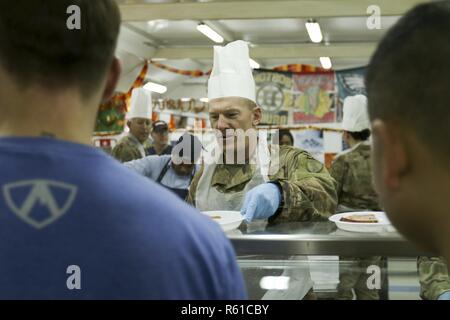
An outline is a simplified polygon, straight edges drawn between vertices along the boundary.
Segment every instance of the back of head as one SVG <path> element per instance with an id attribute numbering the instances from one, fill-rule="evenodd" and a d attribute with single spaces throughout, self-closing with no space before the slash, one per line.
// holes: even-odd
<path id="1" fill-rule="evenodd" d="M 120 13 L 117 5 L 114 0 L 17 0 L 12 4 L 5 1 L 0 1 L 0 65 L 22 89 L 35 84 L 53 89 L 75 86 L 79 88 L 83 98 L 89 98 L 100 86 L 112 61 L 120 27 Z M 72 28 L 72 19 L 79 19 L 80 24 Z"/>
<path id="2" fill-rule="evenodd" d="M 401 127 L 410 133 L 415 134 L 424 147 L 429 148 L 430 153 L 438 155 L 443 163 L 447 163 L 450 158 L 450 104 L 450 32 L 450 0 L 419 5 L 402 17 L 396 25 L 384 37 L 372 58 L 366 76 L 366 84 L 369 102 L 369 113 L 372 120 L 380 119 Z"/>

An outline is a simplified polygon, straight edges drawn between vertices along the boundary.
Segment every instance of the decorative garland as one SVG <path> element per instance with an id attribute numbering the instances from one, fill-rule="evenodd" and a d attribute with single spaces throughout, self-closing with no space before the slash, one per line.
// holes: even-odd
<path id="1" fill-rule="evenodd" d="M 289 72 L 299 74 L 324 73 L 334 73 L 334 71 L 330 69 L 330 70 L 317 67 L 311 65 L 299 64 L 290 64 L 284 65 L 270 69 L 276 71 Z M 199 77 L 208 76 L 211 74 L 212 70 L 205 72 L 198 70 L 184 70 L 171 67 L 152 60 L 147 61 L 158 68 L 174 73 L 186 76 L 195 77 Z"/>
<path id="2" fill-rule="evenodd" d="M 213 71 L 204 72 L 200 70 L 183 70 L 167 66 L 163 64 L 150 60 L 149 59 L 149 63 L 153 64 L 156 67 L 174 73 L 192 77 L 201 77 L 211 75 L 209 74 Z"/>

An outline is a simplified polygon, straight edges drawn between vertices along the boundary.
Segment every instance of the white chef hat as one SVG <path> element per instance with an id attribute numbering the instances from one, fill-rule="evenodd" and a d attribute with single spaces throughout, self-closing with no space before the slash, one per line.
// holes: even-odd
<path id="1" fill-rule="evenodd" d="M 152 119 L 152 99 L 151 92 L 145 89 L 141 88 L 135 88 L 132 92 L 131 101 L 131 105 L 130 110 L 127 115 L 127 119 L 139 118 L 143 118 Z"/>
<path id="2" fill-rule="evenodd" d="M 356 95 L 345 98 L 343 106 L 343 116 L 342 129 L 347 131 L 354 132 L 358 132 L 362 131 L 366 129 L 370 129 L 370 122 L 368 114 L 367 105 L 367 100 L 366 96 L 362 95 Z"/>
<path id="3" fill-rule="evenodd" d="M 249 61 L 249 52 L 248 43 L 242 40 L 238 40 L 230 43 L 224 47 L 218 46 L 214 46 L 214 63 L 212 72 L 208 84 L 208 96 L 209 100 L 227 97 L 239 97 L 246 98 L 256 103 L 255 83 Z"/>

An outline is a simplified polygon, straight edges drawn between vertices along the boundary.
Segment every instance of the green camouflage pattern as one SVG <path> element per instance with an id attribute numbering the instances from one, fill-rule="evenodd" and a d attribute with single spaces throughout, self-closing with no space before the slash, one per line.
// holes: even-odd
<path id="1" fill-rule="evenodd" d="M 449 278 L 447 265 L 442 257 L 419 257 L 417 261 L 417 265 L 420 285 L 420 295 L 422 299 L 429 300 L 437 300 L 440 295 L 446 291 L 450 291 L 450 282 Z"/>
<path id="2" fill-rule="evenodd" d="M 285 146 L 271 146 L 271 151 L 276 150 L 279 152 L 279 168 L 275 174 L 269 176 L 270 181 L 279 183 L 283 192 L 284 203 L 279 211 L 279 213 L 269 219 L 269 223 L 275 223 L 293 221 L 302 221 L 325 220 L 335 212 L 337 201 L 334 181 L 323 164 L 315 159 L 306 151 L 296 148 Z M 254 165 L 246 164 L 238 165 L 218 164 L 212 179 L 212 187 L 216 187 L 218 191 L 225 193 L 240 191 L 244 189 L 246 184 L 250 181 L 256 170 Z M 188 202 L 195 206 L 195 195 L 198 183 L 203 172 L 203 168 L 195 175 L 189 190 Z"/>
<path id="3" fill-rule="evenodd" d="M 336 182 L 336 189 L 339 202 L 339 206 L 351 209 L 352 211 L 360 209 L 377 211 L 381 209 L 378 202 L 378 197 L 373 186 L 371 166 L 371 146 L 366 143 L 361 143 L 351 149 L 340 154 L 334 161 L 330 169 L 330 173 Z"/>
<path id="4" fill-rule="evenodd" d="M 141 152 L 139 150 L 139 141 L 135 137 L 130 134 L 128 134 L 119 141 L 112 151 L 111 155 L 122 163 L 135 160 L 142 158 Z M 148 139 L 143 145 L 145 151 L 147 156 L 147 150 L 152 146 L 151 140 Z"/>

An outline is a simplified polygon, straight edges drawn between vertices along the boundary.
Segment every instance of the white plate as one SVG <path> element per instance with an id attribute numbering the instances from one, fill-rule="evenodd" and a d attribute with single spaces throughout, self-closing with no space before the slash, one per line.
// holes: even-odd
<path id="1" fill-rule="evenodd" d="M 378 232 L 391 232 L 395 231 L 395 230 L 385 213 L 381 212 L 366 211 L 364 212 L 348 212 L 344 213 L 336 214 L 330 217 L 329 220 L 335 223 L 338 228 L 346 231 L 357 232 L 375 233 Z M 365 215 L 367 214 L 371 214 L 375 215 L 378 222 L 376 223 L 366 223 L 348 222 L 340 221 L 341 218 L 353 215 Z"/>
<path id="2" fill-rule="evenodd" d="M 216 210 L 214 211 L 209 211 L 201 212 L 204 214 L 210 217 L 215 217 L 219 216 L 221 218 L 217 219 L 211 219 L 220 225 L 225 232 L 237 229 L 240 225 L 244 219 L 240 212 L 238 211 L 222 211 Z"/>

